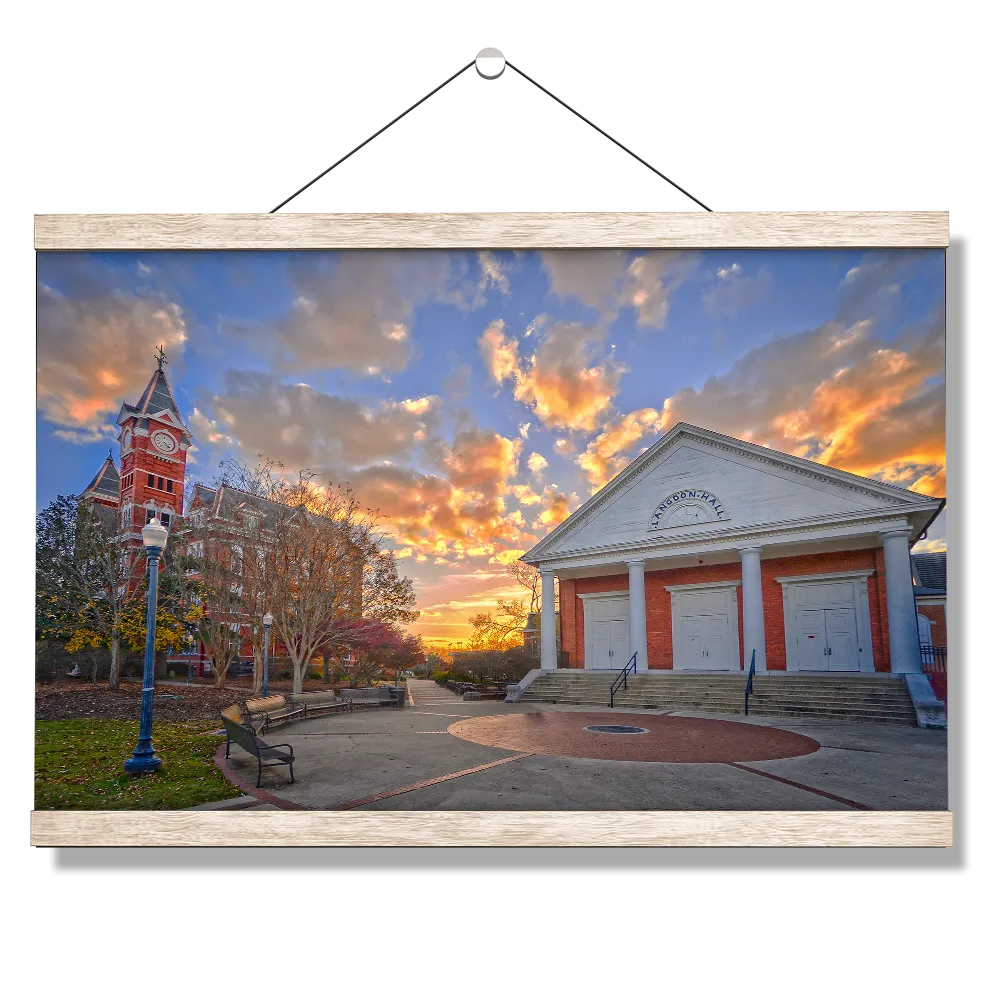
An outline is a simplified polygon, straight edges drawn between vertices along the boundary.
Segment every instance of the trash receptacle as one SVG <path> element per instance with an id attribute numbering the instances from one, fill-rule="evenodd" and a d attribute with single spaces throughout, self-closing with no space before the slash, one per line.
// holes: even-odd
<path id="1" fill-rule="evenodd" d="M 405 706 L 406 690 L 404 687 L 390 687 L 390 692 L 394 699 L 394 707 L 401 708 Z"/>

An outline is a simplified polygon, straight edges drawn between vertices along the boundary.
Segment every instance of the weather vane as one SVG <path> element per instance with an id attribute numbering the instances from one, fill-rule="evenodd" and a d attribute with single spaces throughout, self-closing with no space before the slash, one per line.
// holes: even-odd
<path id="1" fill-rule="evenodd" d="M 163 345 L 160 345 L 157 350 L 157 354 L 154 356 L 157 363 L 158 370 L 162 372 L 163 365 L 167 363 L 166 357 L 163 350 Z"/>

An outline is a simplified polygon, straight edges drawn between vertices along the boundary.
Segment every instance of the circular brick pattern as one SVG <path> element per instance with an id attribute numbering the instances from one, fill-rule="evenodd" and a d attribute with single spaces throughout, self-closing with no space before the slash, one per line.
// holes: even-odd
<path id="1" fill-rule="evenodd" d="M 547 713 L 543 712 L 476 717 L 459 720 L 447 728 L 452 735 L 471 742 L 515 751 L 590 759 L 653 762 L 696 763 L 725 763 L 779 759 L 807 755 L 819 749 L 819 744 L 808 737 L 788 731 L 765 726 L 677 716 L 629 715 L 607 713 L 569 712 Z M 635 726 L 649 731 L 641 734 L 611 734 L 589 731 L 584 727 L 597 725 Z"/>

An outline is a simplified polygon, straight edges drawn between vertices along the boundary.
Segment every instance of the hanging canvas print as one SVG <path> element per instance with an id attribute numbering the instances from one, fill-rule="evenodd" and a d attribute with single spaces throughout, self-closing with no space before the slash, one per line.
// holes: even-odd
<path id="1" fill-rule="evenodd" d="M 813 219 L 799 238 L 787 216 L 746 218 L 622 217 L 602 234 L 600 216 L 537 221 L 522 217 L 517 239 L 479 220 L 452 218 L 423 239 L 415 221 L 270 219 L 246 246 L 247 220 L 187 230 L 160 224 L 39 220 L 38 300 L 35 843 L 950 843 L 947 773 L 948 624 L 945 417 L 945 216 Z"/>

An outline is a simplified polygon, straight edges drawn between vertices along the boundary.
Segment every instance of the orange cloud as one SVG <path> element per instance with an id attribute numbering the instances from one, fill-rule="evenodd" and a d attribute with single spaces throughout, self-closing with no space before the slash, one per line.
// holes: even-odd
<path id="1" fill-rule="evenodd" d="M 37 287 L 37 405 L 46 419 L 64 429 L 55 434 L 76 441 L 94 440 L 117 433 L 112 421 L 124 399 L 135 401 L 150 377 L 155 349 L 160 343 L 174 363 L 182 357 L 187 338 L 185 318 L 180 307 L 155 293 L 120 287 L 125 275 L 109 271 L 94 278 L 93 262 L 68 259 L 61 267 L 71 281 L 86 282 L 87 292 L 72 299 L 40 282 Z"/>
<path id="2" fill-rule="evenodd" d="M 890 346 L 873 336 L 871 321 L 837 322 L 753 349 L 723 375 L 710 379 L 700 390 L 685 388 L 666 401 L 661 419 L 664 428 L 682 419 L 864 476 L 927 492 L 943 489 L 945 464 L 944 317 L 936 311 L 921 328 L 907 331 Z"/>
<path id="3" fill-rule="evenodd" d="M 621 374 L 628 369 L 610 357 L 596 357 L 606 340 L 606 334 L 599 329 L 572 322 L 536 323 L 534 330 L 540 338 L 539 346 L 529 358 L 522 359 L 516 338 L 507 334 L 502 320 L 488 325 L 478 343 L 486 368 L 496 384 L 512 381 L 514 398 L 530 407 L 546 427 L 593 432 L 618 392 Z"/>
<path id="4" fill-rule="evenodd" d="M 604 430 L 589 443 L 584 453 L 577 457 L 576 464 L 584 470 L 592 487 L 595 491 L 604 485 L 632 460 L 625 454 L 647 434 L 661 429 L 660 411 L 652 408 L 644 408 L 616 418 L 605 425 Z"/>

